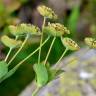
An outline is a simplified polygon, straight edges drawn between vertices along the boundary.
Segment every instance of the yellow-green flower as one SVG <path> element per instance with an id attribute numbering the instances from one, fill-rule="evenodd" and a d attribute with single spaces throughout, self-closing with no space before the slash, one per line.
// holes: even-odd
<path id="1" fill-rule="evenodd" d="M 76 51 L 74 50 L 79 50 L 80 48 L 75 41 L 74 41 L 70 38 L 67 37 L 63 38 L 62 36 L 61 40 L 64 46 L 70 50 Z"/>
<path id="2" fill-rule="evenodd" d="M 85 38 L 85 42 L 89 47 L 96 48 L 96 39 L 95 38 L 87 37 Z"/>
<path id="3" fill-rule="evenodd" d="M 15 36 L 24 35 L 24 34 L 23 30 L 19 30 L 22 28 L 19 28 L 19 25 L 15 26 L 14 25 L 10 25 L 9 28 L 10 33 Z"/>
<path id="4" fill-rule="evenodd" d="M 5 35 L 1 37 L 1 40 L 4 45 L 10 48 L 14 48 L 19 47 L 22 43 L 22 41 L 18 40 L 18 41 L 10 38 L 7 36 Z"/>
<path id="5" fill-rule="evenodd" d="M 44 30 L 43 31 L 48 34 L 54 36 L 61 36 L 65 34 L 66 32 L 66 34 L 70 34 L 70 31 L 65 27 L 63 27 L 65 26 L 59 23 L 48 23 L 48 26 L 44 27 Z"/>
<path id="6" fill-rule="evenodd" d="M 35 26 L 30 24 L 25 24 L 23 23 L 16 26 L 12 25 L 9 26 L 9 28 L 10 32 L 14 35 L 16 36 L 19 35 L 29 34 L 34 35 L 38 35 L 39 34 L 40 36 L 40 29 L 39 28 Z"/>
<path id="7" fill-rule="evenodd" d="M 57 16 L 52 9 L 43 5 L 41 5 L 37 7 L 38 12 L 43 16 L 47 18 L 53 19 L 57 19 Z"/>

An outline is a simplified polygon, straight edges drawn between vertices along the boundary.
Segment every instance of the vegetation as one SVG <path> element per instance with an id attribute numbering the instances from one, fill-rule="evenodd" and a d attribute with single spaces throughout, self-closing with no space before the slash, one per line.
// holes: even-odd
<path id="1" fill-rule="evenodd" d="M 60 67 L 59 64 L 63 57 L 71 53 L 80 49 L 80 47 L 74 42 L 76 41 L 81 46 L 87 51 L 85 47 L 87 44 L 90 48 L 95 49 L 96 47 L 96 10 L 96 0 L 78 0 L 74 3 L 75 0 L 58 0 L 58 5 L 56 0 L 1 0 L 0 3 L 0 33 L 1 35 L 0 40 L 1 38 L 0 47 L 0 96 L 16 96 L 34 79 L 35 79 L 37 85 L 37 89 L 32 92 L 33 96 L 38 93 L 38 92 L 42 87 L 47 85 L 50 81 L 55 80 L 57 76 L 63 72 L 64 72 Z M 79 65 L 78 63 L 81 57 L 83 58 L 85 55 L 85 53 L 83 57 L 80 55 L 84 52 L 82 50 L 81 54 L 80 51 L 76 53 L 81 56 L 78 60 L 73 60 L 72 58 L 68 64 L 63 65 L 62 66 L 66 69 L 65 65 L 71 70 L 75 67 L 78 68 L 75 70 L 79 70 L 83 71 L 77 66 L 82 66 L 83 62 Z M 69 73 L 67 72 L 63 74 L 67 76 L 66 77 L 62 77 L 62 81 L 67 81 L 66 86 L 71 83 L 75 81 L 70 75 L 70 81 L 67 80 L 68 78 L 69 77 L 65 74 Z M 77 90 L 74 89 L 76 92 L 66 92 L 61 94 L 63 94 L 71 96 L 73 94 L 77 95 L 77 91 Z M 88 58 L 89 56 L 88 62 L 94 61 L 95 61 L 95 55 L 91 56 L 93 59 L 91 60 L 91 59 L 89 55 L 91 53 L 88 51 Z M 94 63 L 90 64 L 92 73 L 96 73 Z M 92 86 L 95 86 L 96 80 L 95 79 L 88 82 L 92 82 Z M 56 68 L 50 67 L 54 64 L 55 64 L 59 67 L 55 69 Z M 70 74 L 74 75 L 77 72 L 78 76 L 79 75 L 77 71 L 76 71 Z M 86 68 L 89 73 L 89 70 L 87 65 L 85 69 L 83 70 L 86 70 Z M 47 5 L 53 8 L 54 12 L 51 8 L 45 6 L 47 6 Z M 61 88 L 58 93 L 62 91 Z M 72 54 L 73 58 L 74 58 L 74 54 Z M 84 63 L 84 65 L 87 61 L 87 59 Z M 77 82 L 75 86 L 78 86 Z M 62 89 L 66 90 L 66 88 L 62 88 Z M 70 56 L 67 58 L 70 59 Z M 60 81 L 59 83 L 62 85 Z M 71 90 L 70 86 L 68 86 Z M 45 5 L 41 4 L 44 3 Z M 92 52 L 94 51 L 93 49 Z"/>
<path id="2" fill-rule="evenodd" d="M 0 70 L 0 82 L 1 82 L 14 74 L 17 69 L 28 59 L 32 56 L 38 51 L 39 51 L 38 60 L 33 66 L 33 68 L 35 72 L 37 87 L 36 92 L 35 90 L 32 94 L 32 96 L 35 96 L 38 91 L 38 89 L 44 86 L 49 82 L 54 79 L 55 79 L 59 71 L 61 71 L 60 74 L 62 71 L 59 69 L 52 69 L 48 61 L 48 58 L 51 52 L 52 47 L 57 37 L 61 38 L 62 43 L 65 47 L 66 48 L 64 52 L 62 54 L 60 58 L 56 63 L 57 64 L 59 63 L 64 56 L 68 50 L 72 50 L 75 51 L 80 49 L 78 45 L 70 38 L 66 37 L 63 36 L 66 34 L 70 34 L 70 31 L 63 25 L 59 23 L 48 23 L 48 25 L 44 25 L 46 24 L 46 19 L 48 18 L 53 19 L 57 19 L 57 15 L 55 14 L 53 10 L 43 5 L 41 5 L 37 8 L 39 12 L 44 18 L 44 21 L 42 26 L 42 30 L 41 30 L 37 27 L 33 25 L 29 24 L 24 24 L 24 23 L 14 26 L 15 25 L 10 25 L 9 28 L 11 34 L 14 35 L 15 38 L 14 39 L 9 37 L 6 35 L 2 36 L 1 40 L 4 45 L 9 48 L 9 51 L 5 59 L 6 60 L 0 61 L 0 68 L 3 70 Z M 26 44 L 28 39 L 32 36 L 36 35 L 35 36 L 41 35 L 40 46 L 31 53 L 21 61 L 15 66 L 11 69 L 9 71 L 9 65 L 10 67 L 12 62 L 22 49 L 25 45 Z M 48 41 L 50 37 L 53 37 L 53 39 L 48 50 L 48 52 L 46 56 L 45 55 L 45 60 L 41 61 L 41 49 L 44 44 Z M 14 55 L 9 61 L 7 61 L 10 54 L 15 48 L 19 48 L 17 52 Z M 21 36 L 25 37 L 24 41 L 19 40 Z M 43 42 L 43 39 L 45 35 L 47 35 L 45 40 Z"/>

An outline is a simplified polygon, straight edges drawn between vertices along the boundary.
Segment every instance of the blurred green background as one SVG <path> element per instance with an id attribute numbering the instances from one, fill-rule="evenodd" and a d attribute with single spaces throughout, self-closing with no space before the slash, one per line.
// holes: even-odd
<path id="1" fill-rule="evenodd" d="M 42 24 L 42 20 L 43 20 L 42 16 L 40 16 L 36 9 L 38 5 L 42 4 L 46 5 L 50 7 L 56 12 L 60 19 L 56 21 L 61 23 L 68 27 L 70 29 L 71 33 L 72 34 L 68 36 L 70 37 L 78 42 L 81 47 L 85 46 L 83 42 L 83 41 L 86 36 L 90 36 L 95 37 L 96 33 L 96 0 L 0 0 L 0 36 L 4 35 L 2 34 L 6 34 L 10 35 L 10 34 L 8 30 L 8 25 L 13 24 L 15 25 L 21 23 L 21 22 L 30 23 L 37 25 L 41 28 Z M 0 96 L 16 96 L 32 81 L 34 77 L 34 73 L 32 69 L 32 64 L 33 64 L 38 61 L 37 60 L 38 54 L 36 54 L 27 61 L 18 69 L 18 70 L 15 74 L 0 84 Z M 32 37 L 31 40 L 28 41 L 28 45 L 27 43 L 26 46 L 15 59 L 14 62 L 11 67 L 15 65 L 21 60 L 25 57 L 31 52 L 35 50 L 39 45 L 39 42 L 40 38 L 38 37 Z M 58 59 L 62 53 L 64 49 L 64 48 L 60 40 L 60 38 L 57 38 L 54 45 L 52 49 L 52 51 L 48 60 L 51 64 L 54 64 Z M 0 43 L 0 58 L 1 60 L 4 59 L 8 51 L 8 49 Z M 50 45 L 51 41 L 50 39 L 49 41 L 42 49 L 42 60 L 44 59 L 48 50 L 48 46 Z M 17 50 L 14 50 L 10 57 L 11 58 L 16 51 Z M 67 55 L 72 53 L 73 52 L 68 52 Z M 53 22 L 53 21 L 48 20 L 48 21 Z"/>

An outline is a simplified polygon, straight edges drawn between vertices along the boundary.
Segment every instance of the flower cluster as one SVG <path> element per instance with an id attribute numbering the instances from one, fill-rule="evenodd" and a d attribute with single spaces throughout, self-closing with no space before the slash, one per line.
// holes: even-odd
<path id="1" fill-rule="evenodd" d="M 43 16 L 47 18 L 53 19 L 57 19 L 57 16 L 54 11 L 50 8 L 43 5 L 40 5 L 40 7 L 39 5 L 37 9 L 39 13 Z"/>
<path id="2" fill-rule="evenodd" d="M 18 26 L 10 25 L 9 28 L 10 32 L 15 36 L 21 35 L 28 34 L 36 35 L 40 34 L 40 29 L 37 27 L 33 25 L 29 24 L 21 23 L 23 24 L 16 25 Z M 38 31 L 38 34 L 37 33 Z"/>
<path id="3" fill-rule="evenodd" d="M 18 41 L 10 38 L 7 36 L 5 35 L 1 37 L 1 40 L 4 45 L 10 48 L 13 48 L 20 47 L 20 46 L 22 43 L 22 41 L 18 40 Z"/>
<path id="4" fill-rule="evenodd" d="M 90 47 L 92 48 L 96 48 L 96 39 L 90 37 L 86 37 L 85 39 L 85 43 Z"/>
<path id="5" fill-rule="evenodd" d="M 66 34 L 70 34 L 70 31 L 63 25 L 59 23 L 48 23 L 48 27 L 47 25 L 44 29 L 44 32 L 50 35 L 55 36 L 59 36 L 59 37 L 64 35 L 66 32 Z"/>
<path id="6" fill-rule="evenodd" d="M 64 45 L 65 47 L 66 45 L 66 49 L 67 48 L 74 51 L 77 50 L 81 49 L 80 48 L 75 41 L 74 42 L 71 38 L 65 37 L 66 38 L 61 38 L 62 42 Z"/>
<path id="7" fill-rule="evenodd" d="M 44 22 L 42 26 L 42 31 L 36 26 L 30 24 L 26 24 L 24 23 L 16 25 L 17 26 L 11 25 L 9 27 L 10 33 L 15 36 L 15 39 L 9 37 L 5 35 L 1 37 L 1 40 L 4 45 L 10 48 L 8 53 L 4 61 L 0 61 L 0 82 L 1 82 L 9 77 L 15 73 L 15 72 L 19 67 L 22 64 L 33 55 L 38 51 L 39 51 L 38 59 L 38 63 L 37 63 L 33 65 L 33 70 L 34 68 L 36 78 L 36 82 L 39 88 L 45 85 L 51 80 L 55 79 L 55 77 L 62 71 L 59 69 L 52 69 L 49 64 L 48 62 L 48 58 L 49 56 L 54 43 L 57 37 L 60 39 L 62 44 L 64 45 L 65 49 L 63 53 L 59 59 L 56 63 L 58 63 L 64 57 L 65 53 L 69 50 L 75 51 L 80 49 L 80 48 L 75 41 L 74 42 L 71 38 L 65 37 L 63 36 L 66 34 L 70 34 L 70 31 L 63 25 L 59 23 L 48 23 L 45 27 L 46 19 L 48 18 L 53 19 L 57 19 L 57 16 L 52 9 L 42 5 L 37 7 L 38 10 L 41 15 L 44 16 Z M 40 46 L 21 61 L 13 68 L 10 70 L 8 70 L 11 63 L 22 49 L 25 45 L 27 41 L 29 38 L 29 36 L 33 36 L 34 35 L 40 35 L 41 37 Z M 41 49 L 44 44 L 49 40 L 52 35 L 53 39 L 48 50 L 48 52 L 45 58 L 44 62 L 40 61 L 41 53 Z M 20 47 L 16 53 L 14 55 L 9 61 L 7 61 L 9 56 L 11 52 L 14 48 L 17 48 Z M 92 39 L 93 40 L 86 39 L 88 44 L 93 46 L 95 47 L 96 45 L 94 40 Z M 43 34 L 46 34 L 47 39 L 43 42 Z M 24 35 L 25 39 L 21 41 L 19 37 Z M 33 94 L 32 96 L 35 96 L 36 93 L 34 93 L 35 92 L 34 90 Z M 42 32 L 42 34 L 40 33 Z M 91 43 L 92 42 L 94 43 Z M 1 70 L 2 69 L 4 70 Z"/>

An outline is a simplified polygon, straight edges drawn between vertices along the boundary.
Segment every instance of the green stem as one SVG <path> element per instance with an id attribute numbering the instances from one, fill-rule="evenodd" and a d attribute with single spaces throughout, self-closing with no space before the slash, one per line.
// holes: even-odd
<path id="1" fill-rule="evenodd" d="M 43 29 L 45 25 L 46 20 L 45 16 L 44 19 L 42 27 L 42 32 L 41 36 L 40 45 L 41 46 L 43 41 Z M 41 51 L 41 47 L 40 48 L 38 58 L 38 65 L 40 63 L 40 59 Z"/>
<path id="2" fill-rule="evenodd" d="M 9 70 L 8 74 L 3 77 L 0 81 L 0 83 L 4 80 L 8 78 L 13 75 L 20 66 L 21 65 L 28 59 L 37 52 L 40 48 L 40 45 L 35 51 L 31 53 L 24 59 L 16 65 L 13 69 Z M 41 47 L 51 38 L 49 37 L 42 43 Z"/>
<path id="3" fill-rule="evenodd" d="M 33 55 L 46 43 L 50 38 L 49 36 L 42 44 L 42 45 L 37 48 L 36 50 L 31 53 L 24 59 L 17 64 L 19 66 L 22 64 Z"/>
<path id="4" fill-rule="evenodd" d="M 42 27 L 42 31 L 43 31 L 46 21 L 46 17 L 44 17 L 44 19 Z"/>
<path id="5" fill-rule="evenodd" d="M 68 49 L 67 47 L 59 59 L 56 64 L 58 64 L 64 56 L 68 50 Z"/>
<path id="6" fill-rule="evenodd" d="M 13 48 L 10 48 L 8 53 L 5 59 L 5 63 L 6 62 Z M 16 36 L 15 40 L 19 39 L 18 38 L 18 36 Z"/>
<path id="7" fill-rule="evenodd" d="M 38 92 L 40 88 L 41 87 L 37 87 L 33 93 L 32 92 L 32 96 L 36 96 L 36 95 Z"/>
<path id="8" fill-rule="evenodd" d="M 16 36 L 15 39 L 16 40 L 20 37 L 18 36 Z"/>
<path id="9" fill-rule="evenodd" d="M 48 58 L 51 51 L 53 45 L 56 38 L 55 36 L 52 41 L 49 49 L 46 57 L 44 62 L 44 66 L 46 63 Z"/>
<path id="10" fill-rule="evenodd" d="M 6 62 L 12 50 L 12 48 L 10 48 L 8 53 L 5 59 L 5 63 Z"/>
<path id="11" fill-rule="evenodd" d="M 67 47 L 59 59 L 56 64 L 58 64 L 64 56 L 69 49 Z M 56 69 L 58 70 L 54 72 L 57 73 L 60 68 L 60 64 L 59 67 L 58 65 Z"/>
<path id="12" fill-rule="evenodd" d="M 27 35 L 24 41 L 19 49 L 9 62 L 8 63 L 8 67 L 11 63 L 15 58 L 22 49 L 27 41 L 29 37 L 29 35 Z"/>

